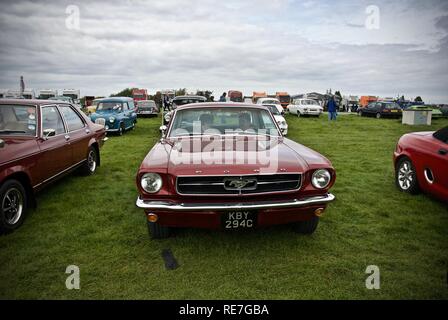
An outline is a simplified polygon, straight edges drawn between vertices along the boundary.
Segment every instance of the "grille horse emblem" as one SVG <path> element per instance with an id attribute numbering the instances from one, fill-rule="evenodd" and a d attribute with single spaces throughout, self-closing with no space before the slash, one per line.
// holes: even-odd
<path id="1" fill-rule="evenodd" d="M 235 178 L 225 179 L 224 182 L 224 188 L 227 190 L 234 190 L 238 191 L 247 190 L 255 190 L 257 187 L 257 180 L 254 178 L 245 178 L 239 177 L 241 178 Z"/>

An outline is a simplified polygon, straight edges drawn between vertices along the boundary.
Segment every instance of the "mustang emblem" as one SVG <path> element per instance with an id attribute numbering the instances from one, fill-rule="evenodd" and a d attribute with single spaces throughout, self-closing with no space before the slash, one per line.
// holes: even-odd
<path id="1" fill-rule="evenodd" d="M 224 181 L 224 185 L 225 189 L 230 190 L 255 190 L 257 187 L 257 180 L 254 178 L 242 178 L 238 179 L 232 178 L 234 179 L 227 179 Z"/>

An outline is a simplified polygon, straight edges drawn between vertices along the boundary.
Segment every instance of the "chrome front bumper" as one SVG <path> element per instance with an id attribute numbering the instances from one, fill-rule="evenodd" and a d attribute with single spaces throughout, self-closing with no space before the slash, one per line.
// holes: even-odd
<path id="1" fill-rule="evenodd" d="M 313 205 L 326 204 L 334 200 L 335 196 L 330 193 L 323 196 L 315 196 L 307 198 L 297 199 L 286 201 L 267 201 L 239 203 L 226 203 L 222 204 L 202 203 L 174 203 L 163 201 L 146 201 L 138 198 L 136 202 L 137 207 L 144 209 L 159 210 L 186 211 L 223 210 L 234 210 L 257 209 L 275 209 L 299 207 L 303 207 Z"/>

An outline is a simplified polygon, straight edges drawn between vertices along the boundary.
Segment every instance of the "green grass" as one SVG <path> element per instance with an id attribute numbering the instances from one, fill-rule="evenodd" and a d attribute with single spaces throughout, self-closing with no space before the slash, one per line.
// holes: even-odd
<path id="1" fill-rule="evenodd" d="M 143 211 L 135 207 L 136 196 L 135 174 L 143 158 L 158 139 L 159 118 L 139 120 L 136 130 L 121 137 L 111 137 L 102 150 L 102 165 L 95 176 L 87 177 L 71 175 L 46 189 L 37 196 L 38 208 L 32 212 L 21 228 L 14 233 L 0 237 L 0 298 L 81 299 L 307 299 L 447 299 L 448 217 L 447 207 L 425 195 L 412 196 L 399 192 L 394 185 L 392 153 L 399 137 L 408 131 L 431 130 L 448 125 L 448 120 L 435 120 L 431 127 L 405 127 L 397 120 L 361 118 L 351 115 L 339 117 L 337 122 L 329 123 L 325 116 L 319 119 L 288 116 L 290 138 L 321 152 L 331 160 L 337 171 L 337 181 L 332 191 L 338 199 L 329 206 L 315 234 L 308 236 L 296 235 L 288 225 L 241 233 L 188 229 L 167 240 L 151 241 L 148 237 Z M 81 290 L 67 290 L 65 286 L 65 268 L 73 263 L 81 269 Z M 378 265 L 381 272 L 381 290 L 367 290 L 365 286 L 367 265 Z M 165 270 L 160 251 L 170 247 L 181 266 L 173 271 Z"/>

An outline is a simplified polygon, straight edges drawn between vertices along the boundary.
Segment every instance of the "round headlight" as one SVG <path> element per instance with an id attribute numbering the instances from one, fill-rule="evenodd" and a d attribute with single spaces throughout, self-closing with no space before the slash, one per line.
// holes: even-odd
<path id="1" fill-rule="evenodd" d="M 326 169 L 319 169 L 314 172 L 312 176 L 312 183 L 314 187 L 319 189 L 323 189 L 328 186 L 331 180 L 331 176 L 330 172 Z"/>
<path id="2" fill-rule="evenodd" d="M 141 181 L 141 186 L 146 192 L 151 193 L 155 193 L 159 191 L 161 189 L 162 185 L 162 179 L 160 175 L 156 173 L 147 173 L 142 176 Z"/>
<path id="3" fill-rule="evenodd" d="M 110 117 L 109 120 L 112 124 L 115 120 L 115 117 Z"/>

